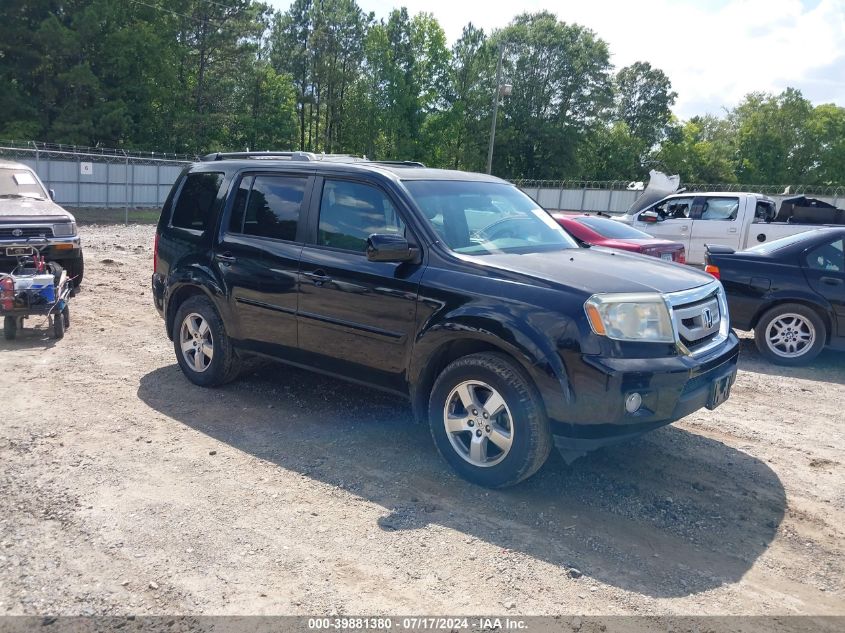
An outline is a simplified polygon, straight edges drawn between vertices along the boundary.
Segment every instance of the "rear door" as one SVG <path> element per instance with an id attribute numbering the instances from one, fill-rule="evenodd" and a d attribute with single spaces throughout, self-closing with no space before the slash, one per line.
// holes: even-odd
<path id="1" fill-rule="evenodd" d="M 834 334 L 841 337 L 845 336 L 845 256 L 843 252 L 845 248 L 845 239 L 839 237 L 809 250 L 805 256 L 804 266 L 805 274 L 811 287 L 830 303 L 836 315 L 837 325 L 837 330 Z"/>
<path id="2" fill-rule="evenodd" d="M 665 199 L 637 214 L 633 226 L 655 237 L 683 243 L 689 253 L 690 239 L 690 231 L 692 224 L 691 215 L 695 198 L 691 196 L 679 196 Z M 644 222 L 640 219 L 643 213 L 654 212 L 658 218 L 658 222 Z"/>
<path id="3" fill-rule="evenodd" d="M 302 247 L 302 210 L 306 208 L 313 177 L 297 173 L 247 173 L 240 174 L 234 185 L 236 189 L 223 220 L 220 240 L 215 249 L 214 260 L 227 286 L 230 309 L 235 321 L 231 334 L 241 346 L 261 353 L 290 357 L 297 348 L 297 333 L 296 320 L 299 258 Z"/>
<path id="4" fill-rule="evenodd" d="M 704 263 L 705 244 L 716 244 L 728 246 L 738 249 L 740 245 L 740 235 L 739 206 L 741 199 L 737 196 L 704 196 L 697 198 L 693 211 L 687 261 L 693 263 Z"/>
<path id="5" fill-rule="evenodd" d="M 299 345 L 308 363 L 322 370 L 373 383 L 398 391 L 404 390 L 407 357 L 413 338 L 418 287 L 424 266 L 416 263 L 370 262 L 365 255 L 366 240 L 372 233 L 403 233 L 411 242 L 415 241 L 402 218 L 399 205 L 387 192 L 375 183 L 362 180 L 318 177 L 311 207 L 309 239 L 302 251 L 300 268 Z"/>

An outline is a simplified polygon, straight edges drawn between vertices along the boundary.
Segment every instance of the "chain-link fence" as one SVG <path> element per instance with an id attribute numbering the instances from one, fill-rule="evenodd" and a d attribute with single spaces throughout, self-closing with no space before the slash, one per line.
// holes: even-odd
<path id="1" fill-rule="evenodd" d="M 553 210 L 604 212 L 615 214 L 623 213 L 632 205 L 642 192 L 641 188 L 634 187 L 629 181 L 548 180 L 515 180 L 515 184 L 546 209 Z M 687 192 L 747 192 L 768 195 L 778 203 L 788 197 L 798 195 L 807 195 L 823 200 L 836 206 L 845 205 L 845 187 L 838 186 L 784 185 L 759 185 L 728 183 L 707 184 L 693 183 L 681 183 Z"/>
<path id="2" fill-rule="evenodd" d="M 56 202 L 66 207 L 123 210 L 127 220 L 130 210 L 161 207 L 179 173 L 186 164 L 197 159 L 193 156 L 150 152 L 128 152 L 119 150 L 30 142 L 0 142 L 0 159 L 21 162 L 33 168 L 48 188 L 54 191 Z"/>

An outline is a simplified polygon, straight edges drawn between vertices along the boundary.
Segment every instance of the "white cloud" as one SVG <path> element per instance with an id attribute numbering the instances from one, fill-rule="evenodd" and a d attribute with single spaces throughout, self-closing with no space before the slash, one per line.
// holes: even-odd
<path id="1" fill-rule="evenodd" d="M 459 37 L 463 26 L 470 21 L 488 31 L 505 26 L 515 14 L 524 11 L 549 10 L 566 22 L 577 22 L 590 28 L 609 44 L 613 63 L 619 68 L 639 60 L 649 62 L 667 73 L 679 98 L 674 111 L 682 118 L 733 106 L 750 91 L 780 92 L 788 86 L 799 88 L 814 102 L 834 102 L 845 106 L 845 85 L 840 81 L 845 60 L 845 0 L 650 0 L 646 2 L 615 0 L 564 1 L 560 0 L 523 0 L 519 3 L 458 0 L 358 0 L 361 7 L 383 18 L 393 6 L 407 6 L 411 13 L 425 11 L 435 14 L 451 42 Z M 285 8 L 290 4 L 285 0 L 274 0 L 276 7 Z"/>

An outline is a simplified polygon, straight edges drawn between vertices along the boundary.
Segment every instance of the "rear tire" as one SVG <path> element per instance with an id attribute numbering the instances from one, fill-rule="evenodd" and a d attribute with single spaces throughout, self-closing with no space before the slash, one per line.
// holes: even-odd
<path id="1" fill-rule="evenodd" d="M 754 330 L 755 345 L 761 354 L 768 360 L 776 364 L 787 366 L 798 366 L 807 364 L 817 357 L 824 347 L 827 339 L 827 331 L 824 321 L 814 310 L 802 304 L 792 303 L 784 303 L 773 307 L 762 315 Z"/>
<path id="2" fill-rule="evenodd" d="M 65 333 L 64 318 L 61 313 L 57 313 L 52 316 L 53 322 L 53 330 L 54 338 L 58 340 L 63 339 Z"/>
<path id="3" fill-rule="evenodd" d="M 436 380 L 430 396 L 428 413 L 431 432 L 436 446 L 443 457 L 463 478 L 484 487 L 501 488 L 513 485 L 533 475 L 547 460 L 552 448 L 551 433 L 539 394 L 529 376 L 511 358 L 499 353 L 477 353 L 457 359 L 446 367 Z"/>
<path id="4" fill-rule="evenodd" d="M 6 316 L 4 319 L 4 338 L 7 340 L 13 340 L 16 338 L 18 329 L 18 323 L 16 318 L 11 316 Z"/>
<path id="5" fill-rule="evenodd" d="M 203 296 L 193 296 L 180 305 L 175 317 L 173 336 L 174 350 L 180 367 L 187 378 L 196 385 L 207 387 L 218 387 L 238 377 L 241 366 L 240 359 L 232 346 L 223 322 L 211 301 Z"/>

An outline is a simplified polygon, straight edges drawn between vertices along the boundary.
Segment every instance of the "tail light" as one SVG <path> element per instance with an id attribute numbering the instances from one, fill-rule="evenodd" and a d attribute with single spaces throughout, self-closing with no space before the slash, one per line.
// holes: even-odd
<path id="1" fill-rule="evenodd" d="M 14 282 L 11 276 L 0 278 L 0 308 L 5 311 L 13 310 L 14 306 Z"/>
<path id="2" fill-rule="evenodd" d="M 159 242 L 159 234 L 160 233 L 156 232 L 154 240 L 153 268 L 154 275 L 157 271 L 158 252 Z"/>
<path id="3" fill-rule="evenodd" d="M 717 279 L 720 279 L 720 271 L 718 266 L 707 264 L 704 271 L 710 274 Z"/>
<path id="4" fill-rule="evenodd" d="M 675 260 L 679 263 L 684 264 L 686 263 L 685 250 L 683 248 L 676 252 L 677 259 Z"/>

